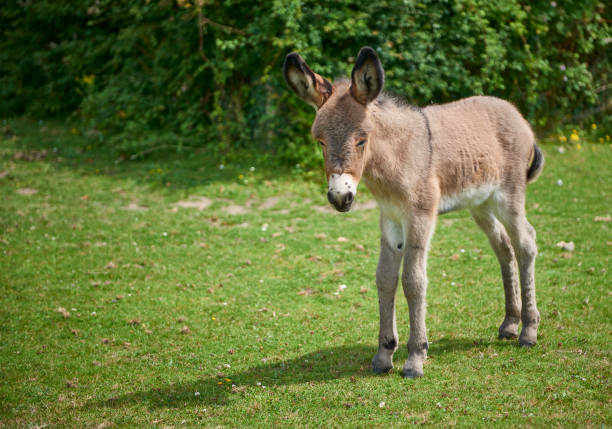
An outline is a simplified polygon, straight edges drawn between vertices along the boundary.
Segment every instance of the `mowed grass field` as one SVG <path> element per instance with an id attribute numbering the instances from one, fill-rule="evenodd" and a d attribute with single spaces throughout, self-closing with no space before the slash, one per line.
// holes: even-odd
<path id="1" fill-rule="evenodd" d="M 612 146 L 581 141 L 581 147 L 565 145 L 563 154 L 555 143 L 542 142 L 547 164 L 538 181 L 528 187 L 527 213 L 539 236 L 536 282 L 541 321 L 538 345 L 531 349 L 519 348 L 517 341 L 498 341 L 496 331 L 504 316 L 504 300 L 499 267 L 485 237 L 465 211 L 440 216 L 429 256 L 428 322 L 429 351 L 424 378 L 406 381 L 398 373 L 407 355 L 408 309 L 399 286 L 397 312 L 401 346 L 395 357 L 396 368 L 386 376 L 373 375 L 369 364 L 377 349 L 378 315 L 375 275 L 378 253 L 378 211 L 364 187 L 359 190 L 357 211 L 339 215 L 327 208 L 324 172 L 304 173 L 300 168 L 282 169 L 245 158 L 215 160 L 204 150 L 179 153 L 153 152 L 131 161 L 109 156 L 96 137 L 77 127 L 24 121 L 3 123 L 0 150 L 0 427 L 396 427 L 414 424 L 444 427 L 611 427 L 612 289 L 610 285 L 612 190 Z M 561 241 L 575 243 L 572 251 L 556 246 Z"/>

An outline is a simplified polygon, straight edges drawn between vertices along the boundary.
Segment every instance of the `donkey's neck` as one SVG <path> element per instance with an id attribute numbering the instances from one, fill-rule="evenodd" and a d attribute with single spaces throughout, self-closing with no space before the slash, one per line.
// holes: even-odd
<path id="1" fill-rule="evenodd" d="M 418 178 L 423 174 L 427 174 L 430 158 L 428 129 L 424 115 L 418 108 L 405 105 L 400 105 L 389 99 L 384 98 L 372 104 L 369 114 L 374 126 L 370 141 L 369 152 L 363 172 L 364 181 L 377 200 L 393 200 L 405 198 L 407 193 L 412 193 Z"/>

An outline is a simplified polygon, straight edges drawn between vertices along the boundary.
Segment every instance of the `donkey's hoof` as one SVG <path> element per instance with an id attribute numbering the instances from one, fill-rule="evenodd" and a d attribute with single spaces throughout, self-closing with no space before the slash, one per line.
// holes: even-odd
<path id="1" fill-rule="evenodd" d="M 401 372 L 402 376 L 405 378 L 418 378 L 423 377 L 424 373 L 422 368 L 410 368 L 404 367 Z"/>
<path id="2" fill-rule="evenodd" d="M 519 344 L 523 347 L 529 348 L 533 346 L 537 343 L 537 325 L 535 326 L 524 326 L 519 337 Z"/>
<path id="3" fill-rule="evenodd" d="M 387 353 L 383 353 L 379 351 L 372 360 L 372 369 L 374 373 L 379 374 L 385 374 L 391 371 L 393 367 L 392 356 Z"/>
<path id="4" fill-rule="evenodd" d="M 373 363 L 372 365 L 372 369 L 375 374 L 386 374 L 390 372 L 393 367 L 393 365 L 380 365 L 380 366 Z"/>
<path id="5" fill-rule="evenodd" d="M 502 340 L 506 339 L 510 340 L 511 339 L 515 339 L 518 337 L 518 333 L 516 332 L 508 331 L 504 331 L 500 330 L 499 332 L 498 339 Z"/>
<path id="6" fill-rule="evenodd" d="M 525 339 L 521 336 L 519 339 L 519 343 L 521 347 L 528 348 L 530 348 L 536 345 L 537 341 L 535 339 L 533 340 L 529 339 Z"/>
<path id="7" fill-rule="evenodd" d="M 498 332 L 499 332 L 498 339 L 514 339 L 518 337 L 518 330 L 519 320 L 512 317 L 506 316 L 503 322 L 500 326 Z"/>

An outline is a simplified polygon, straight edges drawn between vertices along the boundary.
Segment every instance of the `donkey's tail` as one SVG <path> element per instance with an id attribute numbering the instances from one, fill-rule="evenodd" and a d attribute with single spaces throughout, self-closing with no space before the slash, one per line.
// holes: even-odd
<path id="1" fill-rule="evenodd" d="M 532 160 L 526 174 L 527 178 L 527 183 L 530 183 L 536 180 L 543 168 L 544 164 L 544 157 L 539 147 L 534 142 L 534 150 Z"/>

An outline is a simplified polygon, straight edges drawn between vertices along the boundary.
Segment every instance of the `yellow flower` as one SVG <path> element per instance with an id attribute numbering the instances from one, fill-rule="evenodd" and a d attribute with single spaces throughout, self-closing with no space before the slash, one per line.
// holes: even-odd
<path id="1" fill-rule="evenodd" d="M 229 378 L 225 378 L 225 381 L 229 383 L 230 381 L 231 383 L 231 379 Z"/>
<path id="2" fill-rule="evenodd" d="M 610 136 L 608 135 L 606 135 L 606 140 L 609 141 L 610 140 Z"/>
<path id="3" fill-rule="evenodd" d="M 212 317 L 212 320 L 215 321 L 216 319 L 216 317 Z"/>
<path id="4" fill-rule="evenodd" d="M 220 381 L 216 384 L 221 385 L 222 385 L 222 381 Z"/>
<path id="5" fill-rule="evenodd" d="M 581 145 L 579 144 L 578 143 L 576 147 L 579 151 L 581 149 Z"/>
<path id="6" fill-rule="evenodd" d="M 244 177 L 244 175 L 242 174 L 241 175 L 240 173 L 239 178 L 241 181 Z"/>
<path id="7" fill-rule="evenodd" d="M 92 85 L 95 79 L 95 75 L 93 74 L 89 74 L 91 75 L 83 75 L 81 79 L 82 83 L 88 85 Z"/>
<path id="8" fill-rule="evenodd" d="M 600 137 L 599 140 L 600 143 L 603 143 L 604 141 L 603 137 Z"/>
<path id="9" fill-rule="evenodd" d="M 591 127 L 593 130 L 597 129 L 597 125 L 594 123 L 592 123 Z"/>
<path id="10" fill-rule="evenodd" d="M 78 133 L 78 129 L 74 127 L 71 129 L 71 133 L 74 135 L 77 135 Z"/>
<path id="11" fill-rule="evenodd" d="M 559 141 L 564 142 L 568 141 L 566 140 L 568 139 L 564 136 L 562 135 L 558 137 Z"/>
<path id="12" fill-rule="evenodd" d="M 576 142 L 574 141 L 579 141 L 580 139 L 577 133 L 574 132 L 570 137 L 570 140 Z"/>

